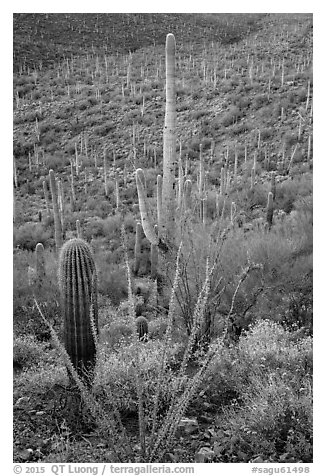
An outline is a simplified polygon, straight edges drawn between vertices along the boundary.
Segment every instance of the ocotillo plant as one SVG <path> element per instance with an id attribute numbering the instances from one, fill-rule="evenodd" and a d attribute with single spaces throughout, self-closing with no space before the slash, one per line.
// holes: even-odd
<path id="1" fill-rule="evenodd" d="M 96 361 L 96 338 L 98 331 L 97 284 L 97 278 L 95 265 L 93 255 L 90 247 L 83 239 L 75 238 L 66 242 L 61 249 L 59 259 L 59 284 L 61 295 L 64 326 L 64 341 L 65 347 L 73 365 L 81 377 L 89 384 L 92 382 L 92 373 L 94 369 Z"/>
<path id="2" fill-rule="evenodd" d="M 52 169 L 49 172 L 50 186 L 52 197 L 53 210 L 54 216 L 55 238 L 56 249 L 58 252 L 61 247 L 63 242 L 62 235 L 62 229 L 60 216 L 59 209 L 57 191 L 57 187 L 54 172 Z"/>

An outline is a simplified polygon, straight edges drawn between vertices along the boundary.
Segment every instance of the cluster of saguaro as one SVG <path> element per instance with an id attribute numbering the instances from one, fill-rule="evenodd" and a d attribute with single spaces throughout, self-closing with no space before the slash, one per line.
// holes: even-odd
<path id="1" fill-rule="evenodd" d="M 92 374 L 96 360 L 96 341 L 98 330 L 97 283 L 97 275 L 93 255 L 90 246 L 83 240 L 79 238 L 75 238 L 66 242 L 61 249 L 59 259 L 59 285 L 61 294 L 64 325 L 64 341 L 65 347 L 73 365 L 79 374 L 87 383 L 91 383 L 92 379 Z"/>

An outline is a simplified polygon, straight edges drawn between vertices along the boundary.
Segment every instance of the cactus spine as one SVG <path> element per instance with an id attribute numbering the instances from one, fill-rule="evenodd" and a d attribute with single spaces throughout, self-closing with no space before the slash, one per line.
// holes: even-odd
<path id="1" fill-rule="evenodd" d="M 94 369 L 96 360 L 96 346 L 95 337 L 98 332 L 97 285 L 97 278 L 94 260 L 90 246 L 83 239 L 75 238 L 66 242 L 61 250 L 59 258 L 59 284 L 62 302 L 64 325 L 64 344 L 71 361 L 78 373 L 87 383 L 91 383 L 92 378 L 91 374 Z"/>
<path id="2" fill-rule="evenodd" d="M 54 216 L 55 238 L 56 249 L 58 252 L 61 247 L 63 242 L 61 221 L 60 217 L 58 201 L 56 181 L 55 178 L 54 171 L 51 169 L 49 172 L 50 186 L 52 198 L 53 210 Z"/>

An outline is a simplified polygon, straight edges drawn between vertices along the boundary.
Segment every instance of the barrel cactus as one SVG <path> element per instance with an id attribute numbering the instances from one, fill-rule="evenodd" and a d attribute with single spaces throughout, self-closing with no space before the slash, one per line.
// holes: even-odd
<path id="1" fill-rule="evenodd" d="M 96 339 L 98 331 L 97 283 L 97 278 L 95 265 L 93 255 L 90 247 L 87 242 L 79 238 L 75 238 L 66 242 L 61 249 L 59 259 L 59 285 L 61 294 L 64 325 L 64 345 L 74 367 L 77 371 L 80 377 L 89 384 L 92 380 L 92 375 L 96 361 Z"/>

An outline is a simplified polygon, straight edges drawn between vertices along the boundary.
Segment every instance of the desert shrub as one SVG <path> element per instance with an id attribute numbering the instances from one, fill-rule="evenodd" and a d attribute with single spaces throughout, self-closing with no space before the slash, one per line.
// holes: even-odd
<path id="1" fill-rule="evenodd" d="M 111 121 L 109 121 L 104 124 L 102 124 L 94 128 L 94 133 L 99 136 L 105 136 L 115 128 L 115 124 Z"/>
<path id="2" fill-rule="evenodd" d="M 132 332 L 133 332 L 132 323 L 128 316 L 120 315 L 116 313 L 113 317 L 111 322 L 104 327 L 102 334 L 101 341 L 107 345 L 114 351 L 118 351 L 119 347 L 123 346 L 129 343 L 130 344 Z"/>
<path id="3" fill-rule="evenodd" d="M 38 364 L 42 360 L 44 360 L 44 355 L 47 350 L 49 346 L 48 343 L 42 342 L 37 341 L 34 336 L 28 335 L 14 337 L 13 344 L 13 362 L 14 368 L 18 370 L 25 369 L 32 366 Z"/>
<path id="4" fill-rule="evenodd" d="M 227 127 L 231 125 L 236 123 L 243 115 L 243 113 L 238 107 L 234 106 L 233 106 L 222 116 L 221 120 L 221 124 L 225 127 Z"/>
<path id="5" fill-rule="evenodd" d="M 231 133 L 234 135 L 239 135 L 252 130 L 253 129 L 253 125 L 249 122 L 251 121 L 245 121 L 234 125 L 233 126 L 230 132 Z"/>
<path id="6" fill-rule="evenodd" d="M 224 451 L 229 449 L 230 441 L 249 458 L 259 454 L 274 461 L 282 454 L 287 453 L 296 461 L 311 461 L 312 455 L 312 395 L 311 388 L 312 366 L 312 341 L 309 337 L 298 339 L 293 339 L 293 333 L 284 330 L 280 325 L 267 321 L 258 321 L 248 333 L 240 338 L 239 344 L 229 348 L 215 366 L 210 389 L 213 395 L 221 393 L 221 387 L 225 386 L 236 394 L 236 404 L 225 407 L 220 423 L 228 432 L 229 437 L 225 444 Z"/>
<path id="7" fill-rule="evenodd" d="M 260 184 L 255 184 L 254 188 L 252 190 L 248 188 L 246 195 L 246 203 L 244 207 L 245 210 L 250 212 L 252 210 L 257 206 L 266 207 L 268 192 L 268 187 L 266 184 L 262 184 L 258 183 Z"/>
<path id="8" fill-rule="evenodd" d="M 46 164 L 48 168 L 48 169 L 52 169 L 55 171 L 62 169 L 64 167 L 69 164 L 69 162 L 68 157 L 61 153 L 56 152 L 52 154 L 46 154 L 45 157 Z M 53 141 L 51 140 L 49 143 Z"/>
<path id="9" fill-rule="evenodd" d="M 37 243 L 41 243 L 45 246 L 50 245 L 50 239 L 52 234 L 50 230 L 45 230 L 43 224 L 39 223 L 28 222 L 18 228 L 14 228 L 14 247 L 18 247 L 21 249 L 30 250 L 34 250 Z"/>
<path id="10" fill-rule="evenodd" d="M 83 231 L 84 238 L 88 241 L 92 238 L 101 237 L 99 236 L 104 236 L 104 220 L 98 217 L 90 217 L 84 220 Z"/>
<path id="11" fill-rule="evenodd" d="M 122 218 L 120 214 L 115 215 L 107 217 L 103 222 L 103 231 L 105 236 L 108 240 L 118 237 L 116 236 L 120 237 L 121 226 L 122 222 Z"/>
<path id="12" fill-rule="evenodd" d="M 120 265 L 112 265 L 108 266 L 107 263 L 100 262 L 96 261 L 98 271 L 99 287 L 99 292 L 103 294 L 109 298 L 113 305 L 119 305 L 121 301 L 126 299 L 128 295 L 127 287 L 127 283 L 125 271 L 124 267 Z"/>
<path id="13" fill-rule="evenodd" d="M 286 213 L 290 213 L 293 210 L 294 204 L 298 197 L 303 198 L 312 195 L 312 183 L 311 176 L 309 173 L 295 178 L 293 180 L 289 179 L 277 185 L 276 198 L 275 204 L 276 208 L 283 209 Z"/>
<path id="14" fill-rule="evenodd" d="M 207 109 L 202 109 L 200 110 L 191 112 L 190 116 L 190 120 L 191 119 L 197 120 L 207 115 L 208 113 Z"/>
<path id="15" fill-rule="evenodd" d="M 266 94 L 257 94 L 259 95 L 255 95 L 253 102 L 253 106 L 257 109 L 261 108 L 263 106 L 268 105 L 269 101 L 268 95 Z"/>
<path id="16" fill-rule="evenodd" d="M 136 413 L 138 404 L 136 381 L 136 369 L 134 364 L 135 346 L 133 342 L 127 343 L 119 348 L 118 352 L 113 352 L 102 354 L 102 361 L 100 365 L 101 372 L 98 375 L 95 381 L 95 385 L 109 387 L 115 398 L 115 400 L 120 411 Z M 157 340 L 150 340 L 141 346 L 139 359 L 141 363 L 140 376 L 142 383 L 142 390 L 145 406 L 146 417 L 149 417 L 153 408 L 153 396 L 155 393 L 156 377 L 159 371 L 163 343 Z M 167 405 L 173 394 L 173 375 L 170 369 L 166 369 L 165 374 L 160 405 L 163 408 Z M 179 346 L 174 345 L 169 353 L 169 361 L 172 363 Z M 126 332 L 121 327 L 120 332 Z"/>
<path id="17" fill-rule="evenodd" d="M 35 283 L 29 283 L 28 274 L 28 266 L 35 268 L 35 253 L 20 250 L 14 253 L 13 280 L 13 322 L 14 328 L 18 335 L 24 335 L 28 334 L 33 335 L 39 340 L 47 340 L 49 337 L 48 329 L 42 321 L 40 317 L 34 302 L 35 297 L 53 325 L 59 326 L 59 314 L 60 316 L 59 304 L 60 300 L 57 279 L 57 259 L 54 253 L 46 250 L 45 255 L 45 263 L 46 277 L 40 290 Z"/>
<path id="18" fill-rule="evenodd" d="M 292 147 L 298 142 L 298 138 L 297 134 L 291 133 L 287 133 L 284 138 L 284 142 L 287 149 L 288 149 Z"/>

